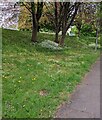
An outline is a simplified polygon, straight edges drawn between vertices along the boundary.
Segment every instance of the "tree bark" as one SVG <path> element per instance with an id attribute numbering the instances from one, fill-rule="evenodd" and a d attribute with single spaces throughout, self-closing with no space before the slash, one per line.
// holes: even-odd
<path id="1" fill-rule="evenodd" d="M 31 41 L 33 42 L 37 42 L 37 30 L 33 29 L 32 32 L 32 37 Z"/>
<path id="2" fill-rule="evenodd" d="M 64 34 L 61 38 L 60 45 L 63 46 L 64 46 L 64 42 L 66 34 L 65 36 Z"/>
<path id="3" fill-rule="evenodd" d="M 98 28 L 96 31 L 96 36 L 95 47 L 95 51 L 97 51 L 98 43 Z"/>
<path id="4" fill-rule="evenodd" d="M 58 31 L 56 31 L 55 37 L 55 41 L 53 42 L 59 43 L 58 36 Z"/>
<path id="5" fill-rule="evenodd" d="M 35 10 L 35 3 L 33 2 L 31 2 L 31 6 L 32 14 L 32 37 L 31 41 L 33 42 L 37 42 L 37 36 L 38 24 Z"/>
<path id="6" fill-rule="evenodd" d="M 60 41 L 60 45 L 63 46 L 64 45 L 64 41 L 66 36 L 66 30 L 62 31 L 62 36 Z"/>
<path id="7" fill-rule="evenodd" d="M 33 42 L 37 42 L 37 37 L 38 25 L 36 19 L 36 17 L 34 13 L 32 13 L 32 24 L 33 22 L 32 27 L 32 40 L 31 41 Z"/>
<path id="8" fill-rule="evenodd" d="M 58 21 L 58 4 L 55 0 L 54 6 L 55 4 L 55 30 L 56 28 L 55 33 L 56 33 L 55 36 L 55 42 L 58 43 L 59 43 L 58 38 L 58 32 L 59 34 L 58 28 L 59 30 Z"/>
<path id="9" fill-rule="evenodd" d="M 61 44 L 63 47 L 64 43 L 64 40 L 66 36 L 66 33 L 69 28 L 72 24 L 74 20 L 76 15 L 77 15 L 77 13 L 80 3 L 75 3 L 74 8 L 75 10 L 71 19 L 69 23 L 67 23 L 68 21 L 68 19 L 70 16 L 67 18 L 68 10 L 67 11 L 66 8 L 68 9 L 69 5 L 70 4 L 65 3 L 67 4 L 65 4 L 64 13 L 63 12 L 64 16 L 62 20 L 62 37 L 60 42 L 60 46 Z"/>

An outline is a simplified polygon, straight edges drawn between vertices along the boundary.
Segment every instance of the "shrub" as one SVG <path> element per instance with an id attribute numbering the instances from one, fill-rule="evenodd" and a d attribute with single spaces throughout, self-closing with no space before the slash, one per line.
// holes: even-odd
<path id="1" fill-rule="evenodd" d="M 91 35 L 92 37 L 93 28 L 92 30 L 92 25 L 90 24 L 83 24 L 81 28 L 81 33 L 86 36 L 86 35 L 89 36 Z"/>

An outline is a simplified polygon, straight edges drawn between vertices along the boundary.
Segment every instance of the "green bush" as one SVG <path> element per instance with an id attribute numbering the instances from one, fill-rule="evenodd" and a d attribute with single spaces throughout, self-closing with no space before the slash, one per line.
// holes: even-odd
<path id="1" fill-rule="evenodd" d="M 74 25 L 71 30 L 72 33 L 77 34 L 78 34 L 78 30 L 76 26 Z"/>
<path id="2" fill-rule="evenodd" d="M 92 28 L 92 25 L 90 24 L 83 24 L 81 28 L 81 33 L 86 36 L 94 36 L 95 34 Z"/>
<path id="3" fill-rule="evenodd" d="M 40 29 L 47 30 L 49 30 L 54 31 L 54 27 L 52 23 L 47 23 L 41 24 L 40 22 Z M 46 30 L 45 32 L 47 32 Z"/>

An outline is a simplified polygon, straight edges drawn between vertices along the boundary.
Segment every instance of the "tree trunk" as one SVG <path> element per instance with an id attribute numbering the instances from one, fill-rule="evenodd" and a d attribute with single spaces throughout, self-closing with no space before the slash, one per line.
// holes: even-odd
<path id="1" fill-rule="evenodd" d="M 32 32 L 32 37 L 31 41 L 33 42 L 37 42 L 37 30 L 33 29 Z"/>
<path id="2" fill-rule="evenodd" d="M 58 36 L 58 30 L 56 30 L 55 37 L 55 41 L 53 42 L 59 43 Z"/>
<path id="3" fill-rule="evenodd" d="M 38 26 L 35 14 L 33 12 L 32 14 L 32 24 L 33 22 L 32 27 L 32 40 L 30 41 L 34 42 L 37 42 L 37 36 Z"/>
<path id="4" fill-rule="evenodd" d="M 98 43 L 98 28 L 96 31 L 96 38 L 95 47 L 95 51 L 97 51 Z"/>
<path id="5" fill-rule="evenodd" d="M 63 16 L 64 14 L 62 21 L 62 39 L 61 37 L 60 45 L 64 46 L 62 45 L 64 45 L 64 40 L 66 36 L 66 33 L 69 28 L 72 24 L 74 20 L 78 10 L 78 8 L 80 4 L 81 3 L 75 3 L 74 7 L 75 9 L 74 13 L 73 14 L 69 23 L 68 24 L 68 19 L 69 17 L 70 19 L 70 15 L 68 18 L 68 14 L 67 16 L 68 12 L 67 14 L 68 10 L 67 9 L 69 8 L 69 4 L 67 3 L 65 3 L 64 9 L 63 13 L 64 11 Z"/>
<path id="6" fill-rule="evenodd" d="M 58 43 L 59 43 L 58 38 L 58 32 L 59 34 L 58 28 L 59 30 L 58 21 L 58 4 L 55 0 L 54 6 L 55 4 L 55 27 L 56 31 L 55 32 L 55 42 Z"/>
<path id="7" fill-rule="evenodd" d="M 64 31 L 62 30 L 63 34 L 62 32 L 62 35 L 60 42 L 60 45 L 63 46 L 64 45 L 64 41 L 66 36 L 66 31 L 63 32 Z"/>

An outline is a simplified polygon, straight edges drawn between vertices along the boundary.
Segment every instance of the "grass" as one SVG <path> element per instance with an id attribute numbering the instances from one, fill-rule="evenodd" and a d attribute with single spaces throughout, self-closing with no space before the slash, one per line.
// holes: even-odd
<path id="1" fill-rule="evenodd" d="M 75 89 L 76 85 L 80 83 L 82 78 L 85 74 L 85 73 L 89 71 L 91 65 L 95 62 L 99 55 L 99 51 L 96 52 L 91 48 L 86 47 L 89 42 L 92 42 L 93 39 L 86 38 L 80 38 L 80 40 L 78 40 L 74 37 L 71 38 L 67 37 L 66 40 L 66 45 L 69 47 L 60 51 L 50 51 L 52 50 L 42 48 L 38 45 L 33 45 L 30 43 L 30 39 L 31 33 L 26 31 L 21 31 L 3 30 L 3 82 L 2 80 L 3 86 L 3 117 L 6 118 L 44 118 L 53 117 L 54 114 L 57 108 L 60 104 L 68 99 L 70 95 L 73 91 Z M 38 38 L 40 42 L 46 39 L 50 40 L 54 40 L 54 35 L 41 34 L 40 33 Z"/>

